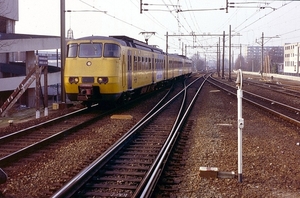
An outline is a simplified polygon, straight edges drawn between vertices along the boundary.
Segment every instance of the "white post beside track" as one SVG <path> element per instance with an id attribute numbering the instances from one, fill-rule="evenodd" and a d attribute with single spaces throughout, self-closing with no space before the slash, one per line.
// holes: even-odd
<path id="1" fill-rule="evenodd" d="M 243 78 L 242 80 L 242 73 L 241 69 L 239 69 L 237 75 L 237 79 L 236 81 L 238 89 L 237 92 L 238 113 L 238 181 L 241 182 L 242 182 L 242 130 L 244 127 L 244 120 L 242 117 L 242 100 L 243 96 L 242 85 Z"/>

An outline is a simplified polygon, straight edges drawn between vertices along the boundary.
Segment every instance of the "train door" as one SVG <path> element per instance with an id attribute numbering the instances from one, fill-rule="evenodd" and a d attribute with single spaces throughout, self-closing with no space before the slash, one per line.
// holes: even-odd
<path id="1" fill-rule="evenodd" d="M 152 53 L 152 59 L 150 65 L 151 65 L 152 77 L 152 83 L 156 82 L 155 81 L 154 75 L 155 75 L 154 69 L 155 67 L 154 60 L 154 56 Z"/>
<path id="2" fill-rule="evenodd" d="M 122 79 L 122 88 L 125 89 L 126 89 L 125 85 L 126 87 L 126 54 L 123 53 L 122 56 L 121 61 L 121 65 Z"/>
<path id="3" fill-rule="evenodd" d="M 164 59 L 164 67 L 163 65 L 164 69 L 164 76 L 165 74 L 164 79 L 168 79 L 169 75 L 169 71 L 167 63 L 168 63 L 168 55 L 166 55 L 166 59 Z"/>
<path id="4" fill-rule="evenodd" d="M 128 64 L 127 73 L 127 79 L 128 89 L 132 89 L 132 57 L 131 52 L 132 51 L 128 50 L 128 60 L 127 58 L 128 63 L 127 66 Z"/>

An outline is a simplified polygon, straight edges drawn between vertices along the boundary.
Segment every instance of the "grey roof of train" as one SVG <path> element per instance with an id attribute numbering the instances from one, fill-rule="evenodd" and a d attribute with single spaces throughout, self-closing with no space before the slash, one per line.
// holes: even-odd
<path id="1" fill-rule="evenodd" d="M 139 46 L 143 48 L 147 48 L 147 49 L 162 53 L 164 53 L 163 50 L 160 49 L 146 44 L 146 43 L 126 36 L 122 36 L 115 35 L 117 36 L 108 36 L 110 37 L 104 36 L 89 36 L 76 39 L 74 40 L 112 40 L 120 43 L 121 45 L 126 46 L 132 47 L 137 46 Z"/>
<path id="2" fill-rule="evenodd" d="M 111 37 L 103 36 L 89 36 L 85 37 L 82 37 L 74 40 L 112 40 L 118 42 L 122 45 L 127 46 L 126 42 L 122 40 Z"/>

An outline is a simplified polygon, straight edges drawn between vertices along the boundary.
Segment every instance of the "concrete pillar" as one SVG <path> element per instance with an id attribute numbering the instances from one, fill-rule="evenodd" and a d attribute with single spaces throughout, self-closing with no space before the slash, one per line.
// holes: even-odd
<path id="1" fill-rule="evenodd" d="M 27 51 L 26 54 L 26 74 L 28 74 L 31 69 L 35 67 L 36 61 L 36 56 L 34 51 Z M 30 87 L 32 88 L 28 88 L 27 93 L 28 91 L 27 100 L 27 106 L 33 108 L 31 107 L 35 107 L 35 87 L 34 89 L 36 82 L 35 84 L 35 80 Z M 34 74 L 35 76 L 35 73 Z"/>
<path id="2" fill-rule="evenodd" d="M 36 62 L 36 56 L 34 51 L 27 51 L 26 54 L 26 61 L 25 59 L 26 63 L 26 74 L 30 73 L 29 72 L 34 66 Z"/>

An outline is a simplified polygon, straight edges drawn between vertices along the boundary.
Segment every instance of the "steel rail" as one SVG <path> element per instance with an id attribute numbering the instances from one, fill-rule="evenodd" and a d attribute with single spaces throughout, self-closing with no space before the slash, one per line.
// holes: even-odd
<path id="1" fill-rule="evenodd" d="M 286 85 L 270 84 L 271 83 L 267 84 L 265 84 L 254 82 L 249 80 L 245 80 L 244 79 L 245 83 L 249 84 L 266 89 L 274 91 L 279 93 L 284 94 L 295 97 L 299 98 L 300 96 L 300 92 L 293 89 L 290 89 L 286 87 L 290 87 L 288 85 L 284 86 Z M 280 88 L 281 89 L 276 89 L 276 88 Z"/>
<path id="2" fill-rule="evenodd" d="M 84 108 L 77 110 L 73 112 L 66 114 L 62 116 L 57 117 L 46 121 L 35 125 L 33 126 L 28 127 L 6 135 L 0 137 L 0 144 L 2 141 L 6 141 L 8 139 L 13 137 L 14 136 L 19 135 L 30 130 L 33 130 L 38 128 L 39 127 L 47 125 L 45 124 L 50 124 L 55 122 L 56 121 L 64 119 L 67 117 L 78 114 L 79 113 L 84 113 L 82 112 L 87 111 L 87 108 Z"/>
<path id="3" fill-rule="evenodd" d="M 50 136 L 35 142 L 30 145 L 24 147 L 3 157 L 0 158 L 0 166 L 5 166 L 19 158 L 20 158 L 26 155 L 30 152 L 32 152 L 52 142 L 61 138 L 70 133 L 76 129 L 96 121 L 100 118 L 106 115 L 108 115 L 117 110 L 121 108 L 122 108 L 122 106 L 120 107 L 116 107 L 107 111 L 104 112 L 96 116 L 81 123 L 66 129 L 59 131 L 58 131 L 54 134 Z M 90 107 L 86 107 L 66 114 L 46 121 L 27 128 L 23 129 L 17 131 L 0 137 L 0 143 L 2 142 L 6 142 L 10 139 L 12 139 L 16 137 L 21 136 L 31 130 L 36 130 L 40 127 L 45 127 L 46 125 L 50 125 L 58 121 L 66 119 L 68 117 L 72 116 L 76 116 L 77 114 L 81 114 L 89 111 L 93 108 L 97 108 L 98 104 L 95 104 Z M 128 102 L 127 105 L 131 104 L 149 95 L 150 94 L 145 94 L 144 96 Z"/>
<path id="4" fill-rule="evenodd" d="M 201 90 L 207 79 L 208 78 L 204 77 L 205 78 L 201 85 L 199 87 L 196 93 L 186 109 L 180 117 L 178 116 L 177 122 L 179 122 L 175 125 L 178 127 L 172 129 L 172 131 L 169 137 L 161 151 L 159 156 L 156 158 L 160 161 L 157 161 L 155 165 L 155 169 L 151 174 L 151 176 L 145 185 L 144 189 L 141 194 L 140 197 L 151 197 L 151 195 L 156 184 L 161 174 L 167 160 L 177 138 L 180 132 L 180 130 L 183 126 L 199 94 Z M 183 111 L 183 103 L 181 111 Z"/>
<path id="5" fill-rule="evenodd" d="M 100 118 L 113 112 L 115 110 L 111 110 L 102 113 L 94 117 L 76 125 L 64 130 L 56 132 L 56 133 L 46 138 L 32 144 L 19 150 L 8 155 L 4 157 L 0 158 L 0 166 L 4 166 L 27 154 L 46 145 L 65 136 L 66 135 L 73 133 L 77 129 L 90 124 L 97 121 Z M 52 119 L 51 122 L 52 122 L 56 120 L 64 118 L 66 115 L 59 118 Z M 32 127 L 29 127 L 27 130 L 30 130 L 35 128 L 36 126 Z M 39 127 L 43 124 L 38 124 Z M 22 132 L 25 132 L 26 130 L 22 130 Z M 48 123 L 51 121 L 47 122 L 49 121 L 45 122 Z M 77 113 L 81 113 L 79 112 L 77 111 Z M 71 115 L 73 115 L 72 112 Z"/>
<path id="6" fill-rule="evenodd" d="M 185 88 L 177 94 L 164 104 L 162 105 L 163 99 L 145 116 L 125 134 L 98 158 L 87 167 L 84 169 L 65 185 L 51 196 L 54 198 L 61 197 L 70 197 L 85 183 L 90 179 L 90 177 L 100 169 L 126 144 L 130 141 L 133 136 L 138 130 L 141 127 L 147 124 L 173 101 L 185 91 Z M 189 85 L 187 87 L 191 86 L 196 80 Z"/>
<path id="7" fill-rule="evenodd" d="M 244 100 L 248 102 L 269 112 L 285 120 L 298 126 L 300 126 L 300 121 L 290 117 L 273 109 L 269 108 L 250 99 L 243 97 L 243 101 Z M 261 98 L 261 99 L 269 101 L 271 103 L 275 104 L 275 103 L 281 106 L 297 112 L 300 112 L 300 109 L 284 104 L 258 95 L 253 93 L 244 91 L 244 92 L 254 96 L 257 97 Z M 231 94 L 236 96 L 236 93 L 229 90 L 213 82 L 214 81 L 216 81 L 224 85 L 230 86 L 221 82 L 216 80 L 216 79 L 209 78 L 207 81 L 217 87 Z"/>

